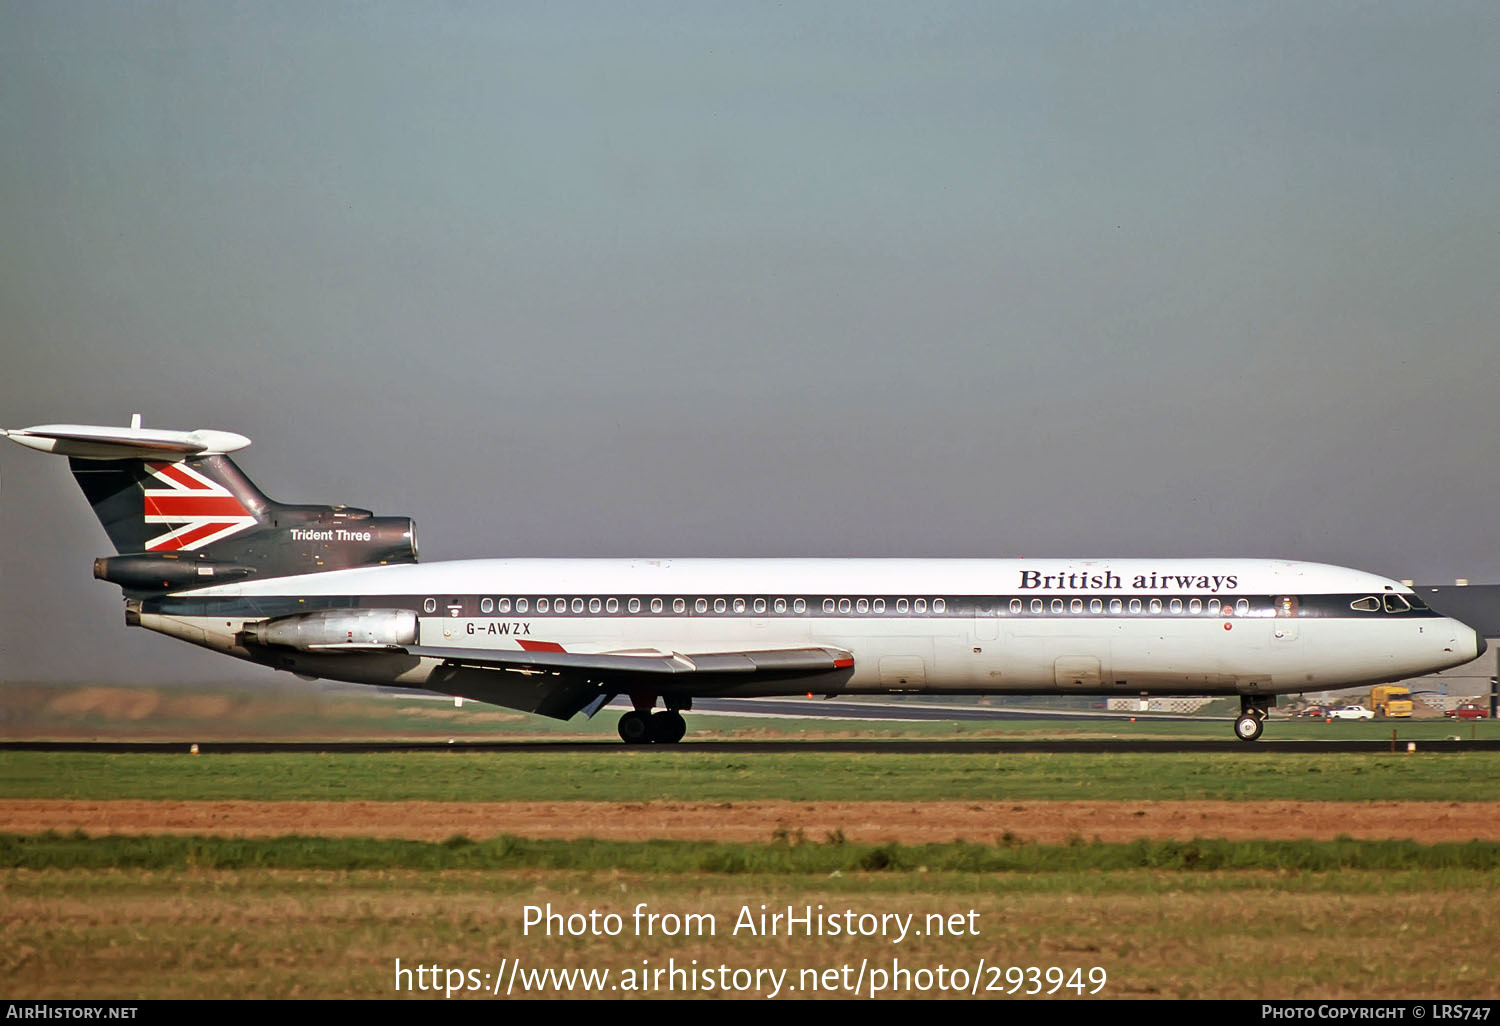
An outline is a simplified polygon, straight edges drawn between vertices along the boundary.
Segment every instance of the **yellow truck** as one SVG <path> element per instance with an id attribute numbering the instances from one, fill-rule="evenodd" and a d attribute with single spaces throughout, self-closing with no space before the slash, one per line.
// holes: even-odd
<path id="1" fill-rule="evenodd" d="M 1371 688 L 1369 699 L 1369 706 L 1378 717 L 1411 718 L 1413 706 L 1410 690 L 1406 686 L 1396 685 L 1382 685 Z"/>

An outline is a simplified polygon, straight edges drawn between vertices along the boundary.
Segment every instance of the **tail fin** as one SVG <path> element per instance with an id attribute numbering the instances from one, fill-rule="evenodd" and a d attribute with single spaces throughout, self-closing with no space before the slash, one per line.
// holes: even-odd
<path id="1" fill-rule="evenodd" d="M 376 517 L 368 510 L 339 506 L 281 504 L 266 497 L 225 452 L 248 445 L 249 439 L 223 432 L 146 431 L 136 422 L 128 429 L 56 424 L 4 433 L 22 445 L 69 457 L 70 468 L 119 555 L 95 562 L 95 575 L 136 594 L 205 586 L 247 576 L 288 576 L 361 566 L 417 562 L 415 524 L 406 517 Z"/>
<path id="2" fill-rule="evenodd" d="M 147 552 L 193 552 L 265 525 L 269 509 L 275 505 L 250 482 L 227 455 L 215 455 L 173 462 L 154 460 L 92 460 L 71 456 L 69 466 L 118 553 Z"/>

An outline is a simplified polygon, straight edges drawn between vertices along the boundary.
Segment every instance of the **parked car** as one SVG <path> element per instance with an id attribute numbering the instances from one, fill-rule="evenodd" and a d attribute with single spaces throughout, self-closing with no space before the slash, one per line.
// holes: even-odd
<path id="1" fill-rule="evenodd" d="M 1473 703 L 1464 703 L 1453 709 L 1445 711 L 1444 715 L 1450 718 L 1471 719 L 1488 718 L 1488 711 L 1483 707 Z"/>
<path id="2" fill-rule="evenodd" d="M 1333 719 L 1365 720 L 1374 718 L 1374 712 L 1360 705 L 1351 705 L 1332 708 L 1328 711 L 1328 716 Z"/>
<path id="3" fill-rule="evenodd" d="M 1323 718 L 1328 714 L 1328 710 L 1322 705 L 1309 705 L 1298 711 L 1295 715 L 1304 718 Z"/>

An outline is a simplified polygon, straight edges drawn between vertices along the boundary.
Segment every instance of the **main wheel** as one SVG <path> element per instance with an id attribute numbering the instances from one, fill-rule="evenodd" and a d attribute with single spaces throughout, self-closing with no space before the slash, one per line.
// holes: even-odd
<path id="1" fill-rule="evenodd" d="M 681 714 L 674 709 L 660 712 L 653 713 L 650 718 L 651 740 L 657 743 L 671 744 L 679 742 L 686 733 L 686 723 Z"/>
<path id="2" fill-rule="evenodd" d="M 648 744 L 652 739 L 651 724 L 646 715 L 633 711 L 623 714 L 618 723 L 618 734 L 626 744 Z"/>
<path id="3" fill-rule="evenodd" d="M 1235 734 L 1241 741 L 1253 741 L 1259 738 L 1263 730 L 1263 720 L 1249 713 L 1245 713 L 1238 717 L 1234 725 Z"/>

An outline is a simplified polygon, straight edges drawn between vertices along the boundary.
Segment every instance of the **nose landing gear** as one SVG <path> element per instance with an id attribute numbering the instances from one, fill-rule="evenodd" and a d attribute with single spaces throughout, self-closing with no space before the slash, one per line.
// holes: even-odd
<path id="1" fill-rule="evenodd" d="M 1234 731 L 1237 738 L 1248 742 L 1257 740 L 1263 732 L 1264 722 L 1274 701 L 1274 696 L 1241 695 L 1241 714 L 1234 722 Z"/>

